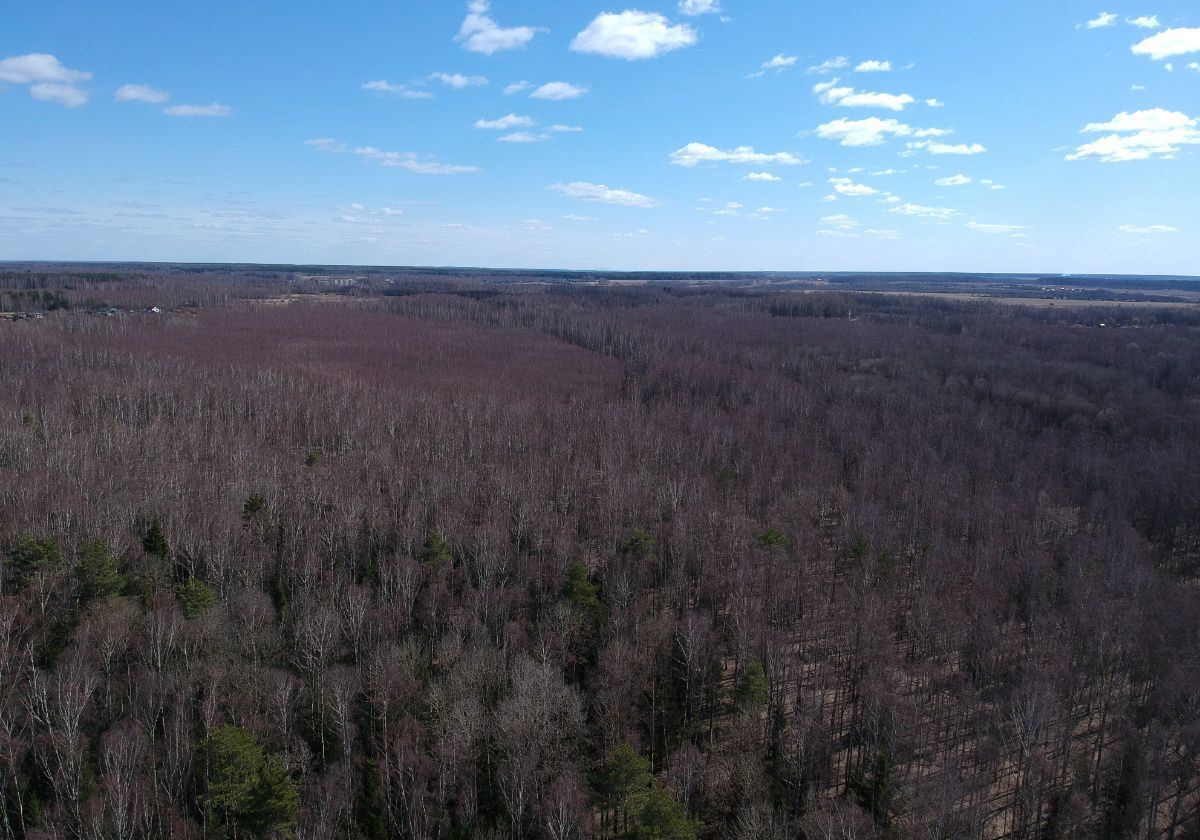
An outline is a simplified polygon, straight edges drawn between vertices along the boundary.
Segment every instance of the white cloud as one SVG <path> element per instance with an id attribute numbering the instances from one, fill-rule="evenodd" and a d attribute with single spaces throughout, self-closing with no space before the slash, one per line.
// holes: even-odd
<path id="1" fill-rule="evenodd" d="M 1176 155 L 1180 146 L 1200 144 L 1199 120 L 1183 113 L 1158 108 L 1132 112 L 1122 112 L 1108 122 L 1087 124 L 1082 133 L 1111 133 L 1091 143 L 1082 145 L 1065 159 L 1072 161 L 1093 158 L 1106 162 L 1122 162 L 1154 158 L 1169 159 Z"/>
<path id="2" fill-rule="evenodd" d="M 799 60 L 797 56 L 789 56 L 782 54 L 778 54 L 762 64 L 759 71 L 750 75 L 748 78 L 757 78 L 765 75 L 767 71 L 773 70 L 777 73 L 782 72 L 795 66 Z"/>
<path id="3" fill-rule="evenodd" d="M 931 207 L 908 203 L 905 203 L 891 209 L 889 212 L 907 216 L 940 220 L 946 220 L 957 213 L 955 209 Z"/>
<path id="4" fill-rule="evenodd" d="M 976 155 L 986 152 L 986 147 L 980 144 L 950 144 L 934 141 L 922 140 L 908 143 L 907 147 L 910 151 L 923 150 L 936 155 Z"/>
<path id="5" fill-rule="evenodd" d="M 571 47 L 573 51 L 594 54 L 631 61 L 654 58 L 669 52 L 694 45 L 698 39 L 695 30 L 686 24 L 673 25 L 661 14 L 632 10 L 619 13 L 601 13 L 573 41 Z"/>
<path id="6" fill-rule="evenodd" d="M 1156 60 L 1160 60 L 1170 57 L 1192 53 L 1200 52 L 1200 28 L 1171 28 L 1158 33 L 1132 46 L 1131 50 L 1136 55 L 1147 55 Z"/>
<path id="7" fill-rule="evenodd" d="M 361 90 L 384 93 L 407 99 L 433 99 L 434 95 L 429 91 L 418 89 L 406 84 L 397 84 L 382 80 L 375 80 L 363 84 Z"/>
<path id="8" fill-rule="evenodd" d="M 1119 17 L 1116 13 L 1102 12 L 1096 18 L 1088 21 L 1080 26 L 1086 29 L 1093 29 L 1106 28 L 1115 25 Z"/>
<path id="9" fill-rule="evenodd" d="M 589 92 L 588 88 L 564 82 L 551 82 L 542 85 L 532 92 L 531 98 L 552 101 L 560 101 L 578 98 L 585 95 Z"/>
<path id="10" fill-rule="evenodd" d="M 549 135 L 543 134 L 536 134 L 525 131 L 518 131 L 498 138 L 498 142 L 515 143 L 525 144 L 542 142 L 549 139 Z"/>
<path id="11" fill-rule="evenodd" d="M 530 117 L 511 114 L 492 120 L 480 119 L 475 122 L 474 127 L 478 129 L 501 130 L 508 130 L 516 128 L 526 128 L 534 126 L 537 123 Z"/>
<path id="12" fill-rule="evenodd" d="M 680 13 L 688 16 L 697 16 L 707 14 L 716 14 L 722 12 L 718 0 L 679 0 L 679 9 Z"/>
<path id="13" fill-rule="evenodd" d="M 12 57 L 0 60 L 0 81 L 15 84 L 53 83 L 73 84 L 90 80 L 92 73 L 66 68 L 54 55 L 34 53 L 22 56 Z"/>
<path id="14" fill-rule="evenodd" d="M 30 86 L 30 94 L 34 99 L 53 102 L 72 108 L 86 104 L 90 94 L 76 86 L 93 78 L 91 73 L 67 68 L 53 55 L 37 53 L 11 57 L 0 60 L 0 83 L 6 83 Z"/>
<path id="15" fill-rule="evenodd" d="M 1187 65 L 1188 69 L 1192 70 L 1196 72 L 1200 73 L 1200 62 L 1194 62 Z"/>
<path id="16" fill-rule="evenodd" d="M 781 180 L 780 178 L 768 172 L 753 172 L 744 176 L 743 180 L 758 182 L 777 182 Z"/>
<path id="17" fill-rule="evenodd" d="M 163 110 L 164 115 L 175 117 L 221 118 L 232 116 L 232 110 L 229 106 L 217 103 L 206 105 L 181 105 L 169 106 Z"/>
<path id="18" fill-rule="evenodd" d="M 830 82 L 814 85 L 814 92 L 818 94 L 822 103 L 842 107 L 863 107 L 880 108 L 895 111 L 901 111 L 916 100 L 909 94 L 893 94 L 870 92 L 860 92 L 851 87 L 839 86 L 837 78 Z"/>
<path id="19" fill-rule="evenodd" d="M 135 84 L 127 84 L 118 88 L 114 95 L 117 102 L 138 102 L 152 104 L 162 104 L 170 100 L 170 96 L 167 92 L 159 90 L 147 85 Z"/>
<path id="20" fill-rule="evenodd" d="M 598 221 L 597 217 L 579 215 L 575 214 L 565 214 L 562 218 L 566 220 L 577 222 L 589 222 Z"/>
<path id="21" fill-rule="evenodd" d="M 1024 226 L 1001 224 L 987 224 L 970 221 L 964 226 L 968 229 L 992 235 L 1006 235 L 1016 233 L 1020 231 L 1027 230 L 1028 226 Z"/>
<path id="22" fill-rule="evenodd" d="M 856 228 L 860 225 L 853 217 L 843 214 L 839 214 L 824 217 L 820 220 L 821 224 L 828 227 L 844 230 L 851 230 Z"/>
<path id="23" fill-rule="evenodd" d="M 825 75 L 830 73 L 848 68 L 850 65 L 849 59 L 843 56 L 839 56 L 825 61 L 820 64 L 808 68 L 807 73 Z"/>
<path id="24" fill-rule="evenodd" d="M 331 138 L 320 138 L 304 141 L 304 144 L 313 148 L 318 151 L 334 154 L 338 154 L 345 153 L 349 150 L 346 144 Z"/>
<path id="25" fill-rule="evenodd" d="M 862 62 L 855 67 L 854 72 L 860 73 L 879 72 L 892 72 L 892 65 L 890 61 L 867 60 Z"/>
<path id="26" fill-rule="evenodd" d="M 912 127 L 893 119 L 881 119 L 874 116 L 860 120 L 850 120 L 843 118 L 818 126 L 816 132 L 820 138 L 838 141 L 844 147 L 861 147 L 878 145 L 886 142 L 889 136 L 911 136 L 915 132 Z"/>
<path id="27" fill-rule="evenodd" d="M 1179 229 L 1173 226 L 1159 225 L 1138 226 L 1134 225 L 1123 225 L 1118 230 L 1119 232 L 1142 235 L 1178 233 Z"/>
<path id="28" fill-rule="evenodd" d="M 529 90 L 534 87 L 530 82 L 522 80 L 508 85 L 502 90 L 505 95 L 511 95 Z"/>
<path id="29" fill-rule="evenodd" d="M 548 232 L 553 231 L 553 227 L 543 221 L 536 219 L 526 219 L 523 223 L 524 229 L 532 231 L 543 232 Z"/>
<path id="30" fill-rule="evenodd" d="M 567 197 L 583 201 L 647 209 L 662 206 L 662 201 L 627 190 L 611 188 L 605 185 L 582 182 L 552 184 L 546 189 Z"/>
<path id="31" fill-rule="evenodd" d="M 556 124 L 549 127 L 549 131 L 556 133 L 580 133 L 584 131 L 583 127 L 570 125 Z"/>
<path id="32" fill-rule="evenodd" d="M 374 147 L 360 147 L 353 150 L 355 154 L 368 161 L 386 168 L 402 168 L 418 174 L 433 175 L 450 175 L 475 173 L 481 171 L 478 167 L 470 166 L 444 164 L 423 159 L 415 152 L 398 152 L 381 150 Z"/>
<path id="33" fill-rule="evenodd" d="M 490 6 L 489 0 L 472 0 L 468 4 L 468 13 L 455 40 L 463 45 L 466 50 L 491 56 L 498 52 L 508 51 L 524 47 L 533 39 L 539 30 L 533 27 L 525 26 L 502 28 L 489 16 Z"/>
<path id="34" fill-rule="evenodd" d="M 1150 15 L 1148 16 L 1141 16 L 1134 18 L 1126 18 L 1126 23 L 1135 27 L 1149 29 L 1158 29 L 1162 27 L 1156 15 Z"/>
<path id="35" fill-rule="evenodd" d="M 458 90 L 478 86 L 485 86 L 489 84 L 488 78 L 481 76 L 468 76 L 456 73 L 450 74 L 443 72 L 437 72 L 430 74 L 429 79 L 439 82 L 443 85 Z"/>
<path id="36" fill-rule="evenodd" d="M 879 191 L 867 185 L 855 183 L 851 178 L 830 178 L 829 182 L 833 187 L 835 191 L 841 195 L 849 197 L 864 197 L 878 194 Z"/>
<path id="37" fill-rule="evenodd" d="M 940 108 L 945 107 L 945 103 L 935 98 L 925 99 L 925 103 L 928 107 L 935 108 Z"/>
<path id="38" fill-rule="evenodd" d="M 479 168 L 472 166 L 450 165 L 421 159 L 416 153 L 384 151 L 373 147 L 360 147 L 352 150 L 353 154 L 357 155 L 365 160 L 387 168 L 402 168 L 418 174 L 437 175 L 449 175 L 479 172 Z M 306 145 L 317 151 L 333 154 L 343 154 L 350 153 L 351 149 L 344 143 L 332 138 L 320 138 L 306 141 Z"/>
<path id="39" fill-rule="evenodd" d="M 960 186 L 972 183 L 973 179 L 964 175 L 961 174 L 939 179 L 934 182 L 937 186 Z"/>
<path id="40" fill-rule="evenodd" d="M 692 142 L 671 154 L 671 162 L 676 165 L 690 168 L 706 162 L 721 162 L 737 164 L 764 165 L 797 165 L 804 162 L 799 158 L 787 152 L 771 153 L 759 153 L 749 146 L 742 146 L 729 150 L 723 150 L 700 143 Z"/>
<path id="41" fill-rule="evenodd" d="M 34 84 L 30 88 L 30 93 L 33 98 L 42 101 L 54 102 L 69 108 L 74 108 L 86 104 L 89 100 L 89 94 L 73 85 L 47 82 Z"/>

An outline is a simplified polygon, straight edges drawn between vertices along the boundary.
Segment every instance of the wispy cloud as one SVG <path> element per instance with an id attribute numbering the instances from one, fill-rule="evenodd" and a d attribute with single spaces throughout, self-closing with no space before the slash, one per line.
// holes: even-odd
<path id="1" fill-rule="evenodd" d="M 584 96 L 589 92 L 588 88 L 561 81 L 545 83 L 537 88 L 530 94 L 531 98 L 552 101 L 560 101 L 574 99 Z"/>
<path id="2" fill-rule="evenodd" d="M 788 152 L 768 153 L 757 152 L 752 146 L 742 146 L 729 150 L 723 150 L 705 144 L 692 142 L 674 152 L 670 155 L 672 164 L 690 168 L 706 162 L 757 165 L 797 165 L 805 162 L 800 158 Z"/>
<path id="3" fill-rule="evenodd" d="M 476 173 L 482 171 L 476 166 L 444 164 L 433 160 L 431 156 L 408 152 L 385 151 L 371 146 L 357 147 L 352 149 L 346 144 L 333 138 L 319 138 L 305 141 L 305 145 L 315 150 L 331 154 L 353 154 L 368 162 L 387 168 L 398 168 L 424 175 L 452 175 Z"/>
<path id="4" fill-rule="evenodd" d="M 427 90 L 422 89 L 409 84 L 402 84 L 392 83 L 386 80 L 375 80 L 362 84 L 362 90 L 387 94 L 406 99 L 420 99 L 425 100 L 434 98 L 434 94 Z"/>
<path id="5" fill-rule="evenodd" d="M 627 207 L 650 209 L 660 207 L 663 202 L 654 198 L 624 189 L 611 188 L 605 185 L 585 182 L 574 182 L 572 183 L 559 183 L 550 185 L 547 189 L 558 194 L 578 200 Z"/>
<path id="6" fill-rule="evenodd" d="M 206 105 L 190 105 L 184 104 L 165 107 L 163 113 L 168 116 L 190 118 L 223 118 L 231 116 L 233 112 L 230 106 L 217 103 L 213 103 Z"/>
<path id="7" fill-rule="evenodd" d="M 151 104 L 163 104 L 170 100 L 170 93 L 142 84 L 127 84 L 117 88 L 114 99 L 119 102 L 135 102 Z"/>

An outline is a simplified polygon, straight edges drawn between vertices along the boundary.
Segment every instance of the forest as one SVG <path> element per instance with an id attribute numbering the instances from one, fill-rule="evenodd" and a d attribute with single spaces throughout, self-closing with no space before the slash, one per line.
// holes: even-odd
<path id="1" fill-rule="evenodd" d="M 388 280 L 388 289 L 328 289 L 269 270 L 176 274 L 98 269 L 0 273 L 5 306 L 55 303 L 44 319 L 0 323 L 0 830 L 3 840 L 285 838 L 877 840 L 1200 839 L 1200 307 L 1030 307 L 946 298 L 657 279 L 617 284 L 445 276 Z"/>

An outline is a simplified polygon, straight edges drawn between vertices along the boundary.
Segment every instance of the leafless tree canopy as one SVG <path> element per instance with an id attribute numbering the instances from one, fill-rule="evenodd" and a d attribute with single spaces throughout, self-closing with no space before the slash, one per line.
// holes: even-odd
<path id="1" fill-rule="evenodd" d="M 0 837 L 12 840 L 239 837 L 360 838 L 988 838 L 1197 838 L 1200 826 L 1200 317 L 1184 309 L 1025 309 L 959 301 L 670 283 L 612 286 L 398 280 L 383 294 L 320 294 L 250 270 L 188 278 L 160 273 L 5 275 L 5 290 L 63 302 L 44 319 L 0 324 Z"/>

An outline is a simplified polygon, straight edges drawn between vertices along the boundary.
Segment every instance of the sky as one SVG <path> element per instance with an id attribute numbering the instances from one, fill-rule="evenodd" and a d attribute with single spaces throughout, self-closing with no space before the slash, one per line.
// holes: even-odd
<path id="1" fill-rule="evenodd" d="M 1200 6 L 1193 0 L 942 2 L 807 3 L 796 0 L 510 0 L 353 2 L 45 0 L 7 4 L 0 28 L 0 260 L 98 260 L 423 265 L 619 270 L 920 271 L 1200 274 Z"/>

